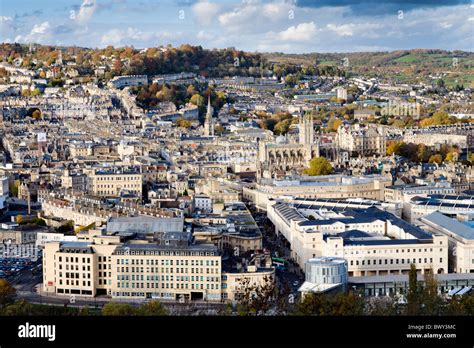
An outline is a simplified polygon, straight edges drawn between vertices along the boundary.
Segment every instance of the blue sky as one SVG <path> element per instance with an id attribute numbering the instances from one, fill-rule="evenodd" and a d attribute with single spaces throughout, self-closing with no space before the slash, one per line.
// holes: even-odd
<path id="1" fill-rule="evenodd" d="M 249 51 L 276 51 L 289 53 L 374 51 L 419 48 L 430 48 L 474 50 L 474 1 L 468 0 L 310 0 L 94 0 L 0 0 L 0 41 L 82 46 L 89 47 L 122 46 L 147 47 L 171 44 L 176 45 L 187 43 L 210 48 L 234 47 Z"/>

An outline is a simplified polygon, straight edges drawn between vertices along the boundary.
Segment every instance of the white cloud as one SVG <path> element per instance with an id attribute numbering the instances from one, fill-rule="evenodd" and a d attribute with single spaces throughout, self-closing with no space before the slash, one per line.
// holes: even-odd
<path id="1" fill-rule="evenodd" d="M 314 22 L 309 22 L 307 23 L 301 23 L 296 26 L 292 26 L 285 30 L 278 33 L 278 39 L 285 41 L 309 41 L 315 36 L 317 32 L 317 28 Z"/>
<path id="2" fill-rule="evenodd" d="M 382 24 L 374 23 L 353 23 L 338 25 L 331 23 L 327 25 L 327 29 L 334 32 L 339 36 L 352 36 L 356 35 L 362 37 L 375 38 L 380 37 L 378 33 L 373 30 L 382 29 Z"/>
<path id="3" fill-rule="evenodd" d="M 17 35 L 15 38 L 15 42 L 22 42 L 27 43 L 31 42 L 44 43 L 51 37 L 52 32 L 50 22 L 46 21 L 39 24 L 35 24 L 28 35 Z"/>
<path id="4" fill-rule="evenodd" d="M 197 3 L 192 6 L 192 10 L 197 19 L 199 24 L 204 25 L 210 25 L 216 16 L 220 12 L 221 6 L 217 4 L 205 0 Z"/>
<path id="5" fill-rule="evenodd" d="M 0 23 L 3 23 L 10 22 L 14 19 L 12 17 L 6 16 L 0 16 Z"/>
<path id="6" fill-rule="evenodd" d="M 236 7 L 233 11 L 222 14 L 218 17 L 219 23 L 225 28 L 238 30 L 244 26 L 249 25 L 253 22 L 254 26 L 253 18 L 258 12 L 258 7 L 254 5 L 250 4 L 243 7 Z"/>
<path id="7" fill-rule="evenodd" d="M 76 22 L 83 24 L 88 23 L 91 18 L 95 12 L 97 8 L 96 0 L 83 0 L 83 2 L 80 7 L 79 11 L 75 18 Z"/>
<path id="8" fill-rule="evenodd" d="M 269 3 L 264 5 L 261 12 L 264 17 L 274 20 L 278 20 L 286 18 L 288 18 L 290 13 L 290 9 L 294 11 L 295 6 L 285 2 L 282 2 L 278 3 Z"/>
<path id="9" fill-rule="evenodd" d="M 149 46 L 157 45 L 157 41 L 164 40 L 168 41 L 174 38 L 181 36 L 181 33 L 175 32 L 171 33 L 166 31 L 158 32 L 146 31 L 142 31 L 136 28 L 129 27 L 125 30 L 119 29 L 113 29 L 108 31 L 102 35 L 101 40 L 102 45 L 140 45 L 146 44 Z"/>
<path id="10" fill-rule="evenodd" d="M 196 38 L 200 40 L 213 40 L 215 37 L 215 35 L 211 33 L 210 33 L 202 30 L 197 33 Z"/>
<path id="11" fill-rule="evenodd" d="M 48 21 L 47 21 L 40 24 L 35 24 L 31 31 L 30 35 L 41 35 L 46 33 L 51 27 Z"/>

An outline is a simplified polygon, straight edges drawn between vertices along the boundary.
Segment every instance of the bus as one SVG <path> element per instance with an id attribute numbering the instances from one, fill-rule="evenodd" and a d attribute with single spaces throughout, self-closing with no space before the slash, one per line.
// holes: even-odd
<path id="1" fill-rule="evenodd" d="M 273 257 L 272 258 L 272 262 L 275 267 L 280 270 L 286 270 L 287 266 L 287 261 L 281 258 Z"/>

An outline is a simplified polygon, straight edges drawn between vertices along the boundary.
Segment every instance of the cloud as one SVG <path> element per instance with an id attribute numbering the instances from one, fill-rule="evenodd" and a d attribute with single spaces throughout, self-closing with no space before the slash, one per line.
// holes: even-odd
<path id="1" fill-rule="evenodd" d="M 243 7 L 235 7 L 232 11 L 221 14 L 218 18 L 220 25 L 228 29 L 232 29 L 237 30 L 250 23 L 251 23 L 253 16 L 258 13 L 258 7 L 251 4 L 249 4 Z"/>
<path id="2" fill-rule="evenodd" d="M 52 32 L 50 23 L 47 21 L 34 25 L 29 34 L 25 35 L 17 35 L 14 41 L 18 42 L 31 43 L 29 42 L 46 43 L 47 39 L 51 37 Z"/>
<path id="3" fill-rule="evenodd" d="M 278 38 L 284 41 L 308 41 L 312 39 L 316 34 L 317 28 L 314 22 L 310 22 L 308 23 L 301 23 L 296 26 L 291 26 L 287 29 L 278 33 Z"/>
<path id="4" fill-rule="evenodd" d="M 202 30 L 197 33 L 196 38 L 200 40 L 204 40 L 208 41 L 214 39 L 215 37 L 215 35 L 211 33 L 210 33 Z"/>
<path id="5" fill-rule="evenodd" d="M 197 19 L 199 24 L 204 25 L 210 25 L 216 16 L 220 12 L 221 6 L 217 4 L 205 0 L 197 3 L 192 6 L 192 10 Z"/>
<path id="6" fill-rule="evenodd" d="M 75 21 L 80 24 L 84 24 L 88 22 L 89 22 L 97 8 L 96 0 L 83 0 L 78 13 L 77 14 L 75 18 Z"/>
<path id="7" fill-rule="evenodd" d="M 333 24 L 331 23 L 327 25 L 327 29 L 334 32 L 340 36 L 351 36 L 358 35 L 362 37 L 366 37 L 375 38 L 379 37 L 379 34 L 372 30 L 383 28 L 382 25 L 377 23 L 351 23 L 339 25 Z"/>
<path id="8" fill-rule="evenodd" d="M 167 31 L 156 32 L 150 31 L 142 31 L 136 28 L 130 27 L 125 30 L 119 29 L 113 29 L 109 31 L 102 35 L 100 43 L 105 46 L 110 45 L 129 45 L 144 46 L 145 43 L 149 46 L 155 45 L 159 44 L 155 41 L 161 41 L 165 40 L 168 41 L 174 38 L 181 36 L 181 33 L 177 32 L 172 33 Z M 167 42 L 161 42 L 162 44 Z"/>

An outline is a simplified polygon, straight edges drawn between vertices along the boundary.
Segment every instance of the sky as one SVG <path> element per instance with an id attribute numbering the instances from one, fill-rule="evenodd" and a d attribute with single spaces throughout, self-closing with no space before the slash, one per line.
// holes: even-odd
<path id="1" fill-rule="evenodd" d="M 390 51 L 399 49 L 428 48 L 474 51 L 474 0 L 251 0 L 0 0 L 0 42 L 35 43 L 66 46 L 73 45 L 84 47 L 129 46 L 140 48 L 172 44 L 176 46 L 186 43 L 211 48 L 234 47 L 245 51 L 298 53 L 323 52 Z"/>

